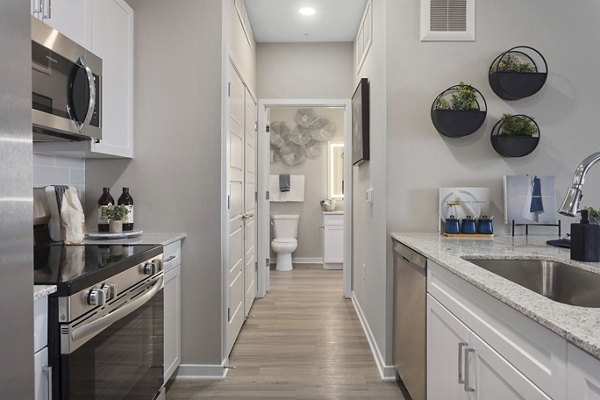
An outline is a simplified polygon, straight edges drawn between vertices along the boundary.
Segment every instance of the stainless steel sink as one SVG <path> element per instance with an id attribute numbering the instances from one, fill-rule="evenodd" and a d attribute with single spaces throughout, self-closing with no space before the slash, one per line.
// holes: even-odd
<path id="1" fill-rule="evenodd" d="M 537 260 L 483 259 L 463 258 L 466 260 L 502 277 L 555 301 L 566 304 L 584 307 L 600 308 L 600 275 L 565 264 L 554 261 Z"/>

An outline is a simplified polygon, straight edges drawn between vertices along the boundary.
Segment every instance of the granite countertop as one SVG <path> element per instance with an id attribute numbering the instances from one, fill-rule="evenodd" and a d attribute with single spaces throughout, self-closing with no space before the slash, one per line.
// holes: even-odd
<path id="1" fill-rule="evenodd" d="M 93 244 L 108 245 L 112 244 L 116 245 L 121 244 L 159 244 L 165 246 L 176 241 L 181 240 L 187 237 L 187 233 L 144 233 L 140 235 L 128 238 L 118 239 L 85 239 L 83 244 Z"/>
<path id="2" fill-rule="evenodd" d="M 556 239 L 556 236 L 548 236 L 534 235 L 513 237 L 509 236 L 497 236 L 492 240 L 467 240 L 446 238 L 436 233 L 428 234 L 415 234 L 393 233 L 392 238 L 406 245 L 518 311 L 600 359 L 600 308 L 590 308 L 568 305 L 556 302 L 501 277 L 461 258 L 462 257 L 505 259 L 543 259 L 557 261 L 600 274 L 600 263 L 584 263 L 571 260 L 569 250 L 546 245 L 546 239 Z"/>
<path id="3" fill-rule="evenodd" d="M 35 301 L 39 299 L 47 296 L 55 292 L 56 292 L 57 288 L 55 285 L 34 285 L 33 290 L 33 300 Z"/>

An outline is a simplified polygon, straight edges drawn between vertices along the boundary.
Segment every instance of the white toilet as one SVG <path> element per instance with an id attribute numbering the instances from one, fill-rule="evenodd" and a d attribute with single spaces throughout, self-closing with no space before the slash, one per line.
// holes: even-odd
<path id="1" fill-rule="evenodd" d="M 277 254 L 276 270 L 281 271 L 288 271 L 292 270 L 292 253 L 297 249 L 297 238 L 299 215 L 273 215 L 272 219 L 274 238 L 271 243 L 273 251 Z"/>

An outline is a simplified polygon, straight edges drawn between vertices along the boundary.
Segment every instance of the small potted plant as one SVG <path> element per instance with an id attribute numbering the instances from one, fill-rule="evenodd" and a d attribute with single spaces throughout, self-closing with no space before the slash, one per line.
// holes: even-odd
<path id="1" fill-rule="evenodd" d="M 492 145 L 499 154 L 506 157 L 522 157 L 531 153 L 537 147 L 540 137 L 540 132 L 539 127 L 533 118 L 521 114 L 515 115 L 507 114 L 503 114 L 502 118 L 497 122 L 492 130 L 491 139 Z"/>
<path id="2" fill-rule="evenodd" d="M 490 66 L 488 78 L 492 90 L 500 97 L 506 100 L 518 100 L 532 95 L 538 92 L 544 84 L 547 78 L 547 64 L 545 59 L 538 51 L 531 47 L 527 46 L 518 46 L 512 48 L 496 57 Z"/>
<path id="3" fill-rule="evenodd" d="M 451 87 L 438 95 L 432 104 L 431 113 L 432 122 L 437 130 L 443 135 L 450 137 L 459 137 L 468 135 L 474 132 L 481 127 L 487 114 L 487 104 L 484 97 L 477 89 L 470 85 L 460 82 L 460 84 Z"/>
<path id="4" fill-rule="evenodd" d="M 600 224 L 600 209 L 594 209 L 593 207 L 589 207 L 587 208 L 588 212 L 588 215 L 590 223 L 595 224 Z"/>
<path id="5" fill-rule="evenodd" d="M 119 233 L 123 231 L 123 221 L 127 216 L 129 212 L 128 208 L 124 205 L 110 205 L 102 207 L 102 218 L 109 221 L 109 233 Z"/>

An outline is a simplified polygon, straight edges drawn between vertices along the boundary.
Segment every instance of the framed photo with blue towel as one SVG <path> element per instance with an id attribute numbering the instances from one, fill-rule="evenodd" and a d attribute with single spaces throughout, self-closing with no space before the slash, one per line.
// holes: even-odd
<path id="1" fill-rule="evenodd" d="M 525 175 L 523 176 L 504 176 L 504 201 L 505 223 L 510 224 L 514 221 L 515 224 L 556 224 L 558 219 L 556 204 L 555 176 Z"/>
<path id="2" fill-rule="evenodd" d="M 370 106 L 369 83 L 368 78 L 362 78 L 352 97 L 352 161 L 353 165 L 359 165 L 363 162 L 369 160 L 369 152 L 370 154 L 369 141 L 370 115 L 369 116 Z"/>

